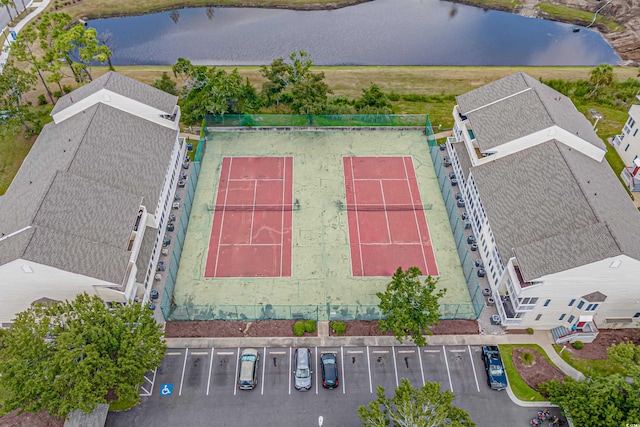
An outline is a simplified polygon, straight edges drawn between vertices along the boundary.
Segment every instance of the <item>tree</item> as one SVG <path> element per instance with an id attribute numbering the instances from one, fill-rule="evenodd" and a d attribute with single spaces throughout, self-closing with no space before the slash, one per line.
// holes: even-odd
<path id="1" fill-rule="evenodd" d="M 275 98 L 276 106 L 279 106 L 280 95 L 287 87 L 289 84 L 290 65 L 284 62 L 284 58 L 278 58 L 273 61 L 269 67 L 263 65 L 260 69 L 262 76 L 267 79 L 262 86 L 262 93 L 265 97 L 267 101 L 267 104 L 271 104 Z"/>
<path id="2" fill-rule="evenodd" d="M 590 97 L 597 93 L 598 89 L 602 86 L 610 86 L 614 82 L 614 78 L 613 67 L 608 64 L 601 64 L 595 68 L 591 71 L 589 80 L 590 84 L 594 85 L 594 89 L 592 91 L 587 97 Z"/>
<path id="3" fill-rule="evenodd" d="M 391 112 L 391 104 L 386 94 L 375 84 L 371 83 L 370 87 L 362 90 L 363 95 L 357 100 L 355 106 L 360 113 L 387 114 Z"/>
<path id="4" fill-rule="evenodd" d="M 324 81 L 324 72 L 318 73 L 309 73 L 303 80 L 296 82 L 293 86 L 291 94 L 292 96 L 292 108 L 297 113 L 310 115 L 322 113 L 326 108 L 328 99 L 327 94 L 332 92 L 328 86 Z"/>
<path id="5" fill-rule="evenodd" d="M 6 7 L 7 12 L 11 21 L 13 20 L 13 18 L 10 11 L 9 6 L 13 2 L 10 0 L 0 0 L 0 4 Z"/>
<path id="6" fill-rule="evenodd" d="M 471 427 L 475 426 L 468 413 L 452 404 L 456 396 L 448 390 L 440 391 L 441 385 L 437 382 L 428 382 L 419 389 L 413 388 L 408 379 L 403 378 L 392 399 L 386 397 L 384 387 L 377 386 L 377 399 L 371 402 L 366 406 L 360 406 L 357 411 L 359 416 L 363 421 L 363 427 L 385 427 L 390 425 L 411 427 L 415 426 L 426 427 Z"/>
<path id="7" fill-rule="evenodd" d="M 433 334 L 428 328 L 439 323 L 439 300 L 446 293 L 446 289 L 435 292 L 437 279 L 428 275 L 423 285 L 420 280 L 421 272 L 417 267 L 409 267 L 406 272 L 399 266 L 383 294 L 381 291 L 376 294 L 380 299 L 379 307 L 383 317 L 379 322 L 379 327 L 382 332 L 393 331 L 395 337 L 401 342 L 410 335 L 417 347 L 426 345 L 424 334 Z"/>
<path id="8" fill-rule="evenodd" d="M 34 412 L 46 410 L 58 417 L 64 417 L 74 410 L 92 411 L 98 403 L 107 403 L 107 396 L 115 393 L 118 399 L 138 401 L 138 387 L 143 381 L 146 372 L 159 366 L 166 350 L 166 345 L 162 339 L 161 325 L 156 323 L 150 310 L 145 306 L 136 303 L 123 306 L 116 304 L 109 309 L 100 297 L 81 294 L 72 302 L 65 301 L 47 306 L 38 304 L 18 314 L 12 326 L 3 333 L 0 351 L 0 388 L 8 393 L 1 411 L 5 413 L 15 410 Z"/>
<path id="9" fill-rule="evenodd" d="M 26 132 L 31 132 L 31 129 L 27 122 L 31 116 L 27 105 L 23 101 L 23 95 L 32 90 L 36 81 L 35 75 L 31 72 L 15 66 L 13 60 L 9 60 L 5 64 L 0 75 L 0 109 L 7 117 L 3 123 L 3 129 L 6 130 L 13 127 L 12 125 L 18 124 L 22 124 Z"/>
<path id="10" fill-rule="evenodd" d="M 44 76 L 42 72 L 47 70 L 47 63 L 34 54 L 34 44 L 38 38 L 38 34 L 34 26 L 28 24 L 17 36 L 16 40 L 12 44 L 12 52 L 17 61 L 29 63 L 32 67 L 32 71 L 35 72 L 43 85 L 52 104 L 55 104 L 55 100 Z"/>
<path id="11" fill-rule="evenodd" d="M 178 95 L 178 91 L 176 82 L 171 79 L 167 72 L 163 72 L 161 78 L 154 80 L 154 82 L 150 85 L 156 88 L 172 95 Z"/>
<path id="12" fill-rule="evenodd" d="M 608 358 L 611 362 L 616 363 L 622 368 L 626 376 L 640 378 L 640 346 L 636 345 L 632 342 L 624 342 L 622 343 L 613 345 L 608 348 Z"/>
<path id="13" fill-rule="evenodd" d="M 637 381 L 630 383 L 622 375 L 613 375 L 605 377 L 592 377 L 582 381 L 576 380 L 570 377 L 565 377 L 561 383 L 557 380 L 550 381 L 540 384 L 540 391 L 549 398 L 550 402 L 559 406 L 565 414 L 569 415 L 576 426 L 596 425 L 603 426 L 620 426 L 640 423 L 640 396 L 638 390 Z"/>

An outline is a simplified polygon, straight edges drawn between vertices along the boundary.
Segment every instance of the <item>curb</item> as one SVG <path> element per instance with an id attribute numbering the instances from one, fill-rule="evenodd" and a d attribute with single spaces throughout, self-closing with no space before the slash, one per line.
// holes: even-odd
<path id="1" fill-rule="evenodd" d="M 506 389 L 507 394 L 514 404 L 523 407 L 559 407 L 547 401 L 523 401 L 517 398 L 514 394 L 512 390 L 510 384 Z"/>

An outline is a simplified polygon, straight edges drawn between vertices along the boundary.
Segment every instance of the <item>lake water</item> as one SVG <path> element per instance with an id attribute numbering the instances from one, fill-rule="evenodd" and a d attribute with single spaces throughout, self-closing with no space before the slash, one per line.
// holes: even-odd
<path id="1" fill-rule="evenodd" d="M 187 57 L 195 64 L 228 65 L 254 65 L 267 64 L 277 57 L 286 57 L 293 51 L 306 50 L 317 65 L 594 65 L 602 63 L 616 64 L 620 59 L 599 33 L 584 28 L 574 34 L 575 26 L 435 0 L 376 0 L 371 2 L 336 10 L 324 11 L 301 11 L 242 8 L 194 8 L 141 16 L 95 20 L 88 23 L 99 31 L 113 33 L 114 65 L 163 65 L 175 63 L 178 57 Z"/>

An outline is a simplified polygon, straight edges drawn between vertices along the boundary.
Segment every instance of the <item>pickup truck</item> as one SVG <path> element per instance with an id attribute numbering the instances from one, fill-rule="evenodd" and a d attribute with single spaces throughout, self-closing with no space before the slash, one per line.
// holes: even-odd
<path id="1" fill-rule="evenodd" d="M 507 386 L 507 379 L 502 360 L 500 354 L 498 346 L 482 346 L 482 354 L 483 360 L 487 374 L 487 382 L 491 389 L 496 390 L 504 390 Z"/>

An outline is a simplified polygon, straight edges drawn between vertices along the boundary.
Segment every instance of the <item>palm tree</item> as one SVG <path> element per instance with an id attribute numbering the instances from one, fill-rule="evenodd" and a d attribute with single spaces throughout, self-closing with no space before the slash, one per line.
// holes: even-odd
<path id="1" fill-rule="evenodd" d="M 600 86 L 607 86 L 611 85 L 614 81 L 613 67 L 608 64 L 602 64 L 591 70 L 589 82 L 595 87 L 592 91 L 587 97 L 593 96 L 598 90 Z"/>
<path id="2" fill-rule="evenodd" d="M 10 11 L 9 6 L 9 5 L 11 2 L 11 0 L 0 0 L 0 4 L 5 6 L 8 14 L 11 21 L 13 20 L 13 18 Z"/>

